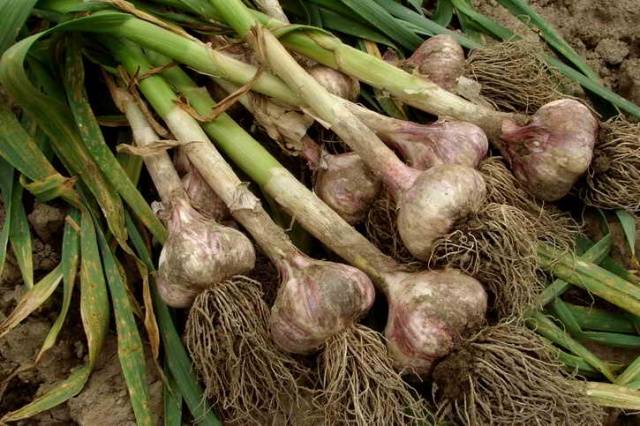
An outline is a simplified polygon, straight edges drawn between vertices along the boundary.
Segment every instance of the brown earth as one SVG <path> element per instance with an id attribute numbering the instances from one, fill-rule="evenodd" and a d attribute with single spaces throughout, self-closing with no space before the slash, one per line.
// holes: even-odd
<path id="1" fill-rule="evenodd" d="M 586 59 L 589 65 L 600 74 L 605 85 L 640 105 L 640 0 L 529 0 L 529 4 L 555 27 L 573 48 Z M 493 18 L 519 35 L 535 40 L 538 36 L 494 0 L 472 0 L 473 4 L 484 14 Z"/>
<path id="2" fill-rule="evenodd" d="M 84 333 L 77 304 L 73 303 L 56 345 L 45 354 L 36 366 L 31 365 L 59 311 L 61 304 L 61 287 L 36 311 L 6 335 L 0 338 L 0 417 L 28 403 L 68 376 L 73 367 L 82 365 L 86 360 Z M 115 337 L 111 336 L 105 343 L 97 365 L 83 392 L 67 403 L 16 424 L 21 425 L 55 426 L 70 425 L 105 426 L 135 425 L 135 420 L 122 374 L 118 358 Z M 28 218 L 32 228 L 32 239 L 34 270 L 37 279 L 55 267 L 60 261 L 61 232 L 64 221 L 64 212 L 54 207 L 36 202 Z M 4 320 L 15 307 L 24 290 L 21 274 L 10 247 L 0 280 L 0 323 Z M 153 413 L 158 413 L 158 424 L 161 424 L 162 402 L 162 385 L 151 360 L 147 359 Z M 0 201 L 0 225 L 4 222 L 5 211 Z M 75 293 L 73 299 L 78 300 L 79 293 Z"/>

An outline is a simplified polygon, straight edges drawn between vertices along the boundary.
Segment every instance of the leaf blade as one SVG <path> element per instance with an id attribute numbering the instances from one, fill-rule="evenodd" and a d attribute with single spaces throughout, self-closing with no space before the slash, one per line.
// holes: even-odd
<path id="1" fill-rule="evenodd" d="M 167 235 L 163 225 L 156 216 L 135 186 L 131 181 L 112 152 L 106 144 L 102 133 L 91 108 L 84 85 L 85 70 L 83 65 L 79 38 L 75 36 L 70 38 L 66 44 L 65 59 L 65 70 L 63 77 L 66 90 L 68 104 L 75 119 L 80 136 L 89 154 L 102 172 L 107 180 L 127 203 L 134 213 L 159 241 L 164 241 Z"/>
<path id="2" fill-rule="evenodd" d="M 23 202 L 22 203 L 23 188 L 16 177 L 14 180 L 10 213 L 10 240 L 12 249 L 20 270 L 26 288 L 30 289 L 34 287 L 32 245 L 31 234 L 28 221 Z"/>
<path id="3" fill-rule="evenodd" d="M 5 335 L 38 308 L 42 303 L 48 299 L 62 279 L 62 270 L 61 265 L 58 265 L 22 296 L 16 307 L 0 325 L 0 337 Z"/>
<path id="4" fill-rule="evenodd" d="M 42 355 L 54 345 L 65 321 L 71 302 L 74 287 L 80 261 L 79 228 L 76 229 L 80 220 L 80 215 L 78 211 L 74 209 L 69 215 L 65 224 L 62 247 L 62 257 L 61 262 L 63 270 L 63 290 L 62 305 L 59 313 L 43 343 L 39 352 L 36 357 L 36 363 L 41 359 Z"/>
<path id="5" fill-rule="evenodd" d="M 98 236 L 103 265 L 112 302 L 116 325 L 118 345 L 118 354 L 124 378 L 129 392 L 130 400 L 136 419 L 137 424 L 152 426 L 153 422 L 148 384 L 147 380 L 144 348 L 136 324 L 132 306 L 115 257 L 110 248 L 103 234 L 98 230 Z"/>
<path id="6" fill-rule="evenodd" d="M 627 244 L 631 251 L 632 256 L 635 258 L 636 252 L 635 253 L 636 233 L 636 220 L 634 215 L 624 210 L 617 209 L 615 212 L 619 222 L 623 230 L 626 240 Z"/>

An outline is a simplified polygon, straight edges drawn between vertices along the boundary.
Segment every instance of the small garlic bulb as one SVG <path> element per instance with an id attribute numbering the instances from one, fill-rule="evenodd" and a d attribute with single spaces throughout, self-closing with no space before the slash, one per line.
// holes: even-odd
<path id="1" fill-rule="evenodd" d="M 370 207 L 377 197 L 381 189 L 381 182 L 364 163 L 356 153 L 346 153 L 337 155 L 325 155 L 320 162 L 321 164 L 317 171 L 314 190 L 318 196 L 344 219 L 351 224 L 355 224 L 361 221 L 366 215 Z"/>
<path id="2" fill-rule="evenodd" d="M 329 92 L 335 95 L 348 100 L 353 101 L 359 96 L 360 90 L 359 81 L 345 74 L 328 67 L 320 65 L 315 65 L 306 71 L 312 76 Z"/>

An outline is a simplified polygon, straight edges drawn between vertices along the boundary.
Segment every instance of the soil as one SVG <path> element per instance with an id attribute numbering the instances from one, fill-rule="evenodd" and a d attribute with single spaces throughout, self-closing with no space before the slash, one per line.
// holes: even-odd
<path id="1" fill-rule="evenodd" d="M 640 105 L 640 24 L 640 0 L 529 0 L 528 3 L 560 32 L 563 37 L 576 51 L 584 57 L 592 68 L 599 73 L 605 85 Z M 511 14 L 494 0 L 471 0 L 477 9 L 520 35 L 530 39 L 537 39 L 538 35 Z"/>
<path id="2" fill-rule="evenodd" d="M 103 348 L 96 368 L 82 392 L 67 403 L 71 419 L 81 426 L 136 426 L 135 418 L 129 400 L 129 395 L 122 374 L 117 352 L 117 343 L 115 338 L 110 338 Z M 157 424 L 162 424 L 162 383 L 153 366 L 151 359 L 147 357 L 147 370 L 149 374 L 149 387 L 151 398 L 151 409 L 153 413 L 158 413 Z"/>
<path id="3" fill-rule="evenodd" d="M 33 209 L 28 218 L 32 228 L 41 240 L 48 242 L 51 242 L 53 238 L 59 235 L 63 227 L 65 216 L 65 210 L 54 206 L 36 201 Z"/>
<path id="4" fill-rule="evenodd" d="M 47 352 L 36 366 L 31 365 L 61 307 L 61 291 L 57 291 L 37 310 L 0 340 L 0 416 L 23 406 L 68 376 L 72 368 L 82 365 L 86 360 L 85 340 L 78 305 L 74 302 L 56 345 Z M 96 426 L 135 425 L 135 420 L 122 374 L 117 354 L 116 338 L 112 335 L 105 343 L 97 365 L 82 393 L 62 405 L 16 424 L 21 425 L 87 425 Z M 39 278 L 54 268 L 60 261 L 59 253 L 64 215 L 64 211 L 52 206 L 36 202 L 29 218 L 32 229 L 32 242 L 35 279 Z M 24 290 L 21 275 L 10 247 L 0 280 L 0 323 L 14 309 Z M 153 413 L 158 413 L 158 424 L 161 424 L 162 402 L 162 384 L 150 358 L 147 362 Z M 0 201 L 0 225 L 4 220 L 5 211 Z M 73 300 L 79 300 L 76 293 Z"/>

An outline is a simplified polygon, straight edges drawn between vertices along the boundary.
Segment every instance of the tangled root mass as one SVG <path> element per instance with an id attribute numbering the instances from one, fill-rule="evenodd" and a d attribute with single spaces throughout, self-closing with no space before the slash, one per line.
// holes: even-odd
<path id="1" fill-rule="evenodd" d="M 384 424 L 389 426 L 404 425 L 432 424 L 431 415 L 424 401 L 402 379 L 399 373 L 394 370 L 382 337 L 377 332 L 357 324 L 343 332 L 333 337 L 328 341 L 320 359 L 319 367 L 322 390 L 316 398 L 316 403 L 325 412 L 325 424 L 354 425 L 363 426 Z"/>
<path id="2" fill-rule="evenodd" d="M 599 136 L 594 152 L 594 159 L 588 171 L 581 195 L 586 203 L 595 207 L 610 209 L 624 209 L 635 212 L 640 211 L 640 123 L 633 123 L 628 121 L 623 117 L 618 117 L 601 124 Z"/>
<path id="3" fill-rule="evenodd" d="M 535 232 L 538 240 L 553 246 L 561 252 L 569 252 L 573 250 L 576 237 L 580 231 L 580 228 L 571 216 L 551 205 L 538 202 L 522 187 L 500 157 L 489 157 L 480 164 L 479 169 L 483 176 L 487 185 L 487 201 L 494 203 L 510 205 L 518 208 L 528 216 L 531 221 L 535 221 Z"/>
<path id="4" fill-rule="evenodd" d="M 472 51 L 467 61 L 466 75 L 482 85 L 481 95 L 491 101 L 499 110 L 527 113 L 534 112 L 544 104 L 567 96 L 562 93 L 569 84 L 567 80 L 557 71 L 547 65 L 542 56 L 543 52 L 537 43 L 523 40 L 498 43 Z"/>
<path id="5" fill-rule="evenodd" d="M 228 421 L 240 424 L 265 424 L 274 416 L 289 418 L 293 409 L 298 405 L 299 397 L 297 378 L 306 374 L 293 358 L 279 351 L 271 341 L 268 325 L 269 309 L 263 301 L 259 283 L 248 278 L 237 276 L 232 279 L 204 291 L 196 298 L 189 315 L 186 328 L 186 344 L 197 370 L 205 385 L 205 394 L 217 405 Z"/>
<path id="6" fill-rule="evenodd" d="M 488 203 L 479 211 L 458 225 L 456 230 L 438 239 L 435 244 L 428 264 L 434 266 L 449 266 L 460 269 L 482 282 L 494 300 L 491 305 L 500 318 L 521 314 L 535 304 L 537 296 L 544 287 L 543 283 L 539 278 L 539 268 L 536 253 L 537 236 L 535 232 L 536 224 L 520 209 L 505 204 Z"/>
<path id="7" fill-rule="evenodd" d="M 571 379 L 554 355 L 554 350 L 540 336 L 517 323 L 504 322 L 495 326 L 487 327 L 467 341 L 464 345 L 437 366 L 433 374 L 442 408 L 452 419 L 466 425 L 599 425 L 603 423 L 603 411 L 589 400 L 579 382 Z"/>
<path id="8" fill-rule="evenodd" d="M 368 213 L 365 223 L 366 232 L 368 239 L 382 251 L 389 255 L 409 269 L 416 271 L 423 268 L 424 264 L 416 259 L 405 246 L 400 236 L 396 226 L 397 216 L 397 212 L 394 201 L 389 193 L 384 192 L 372 205 Z"/>

